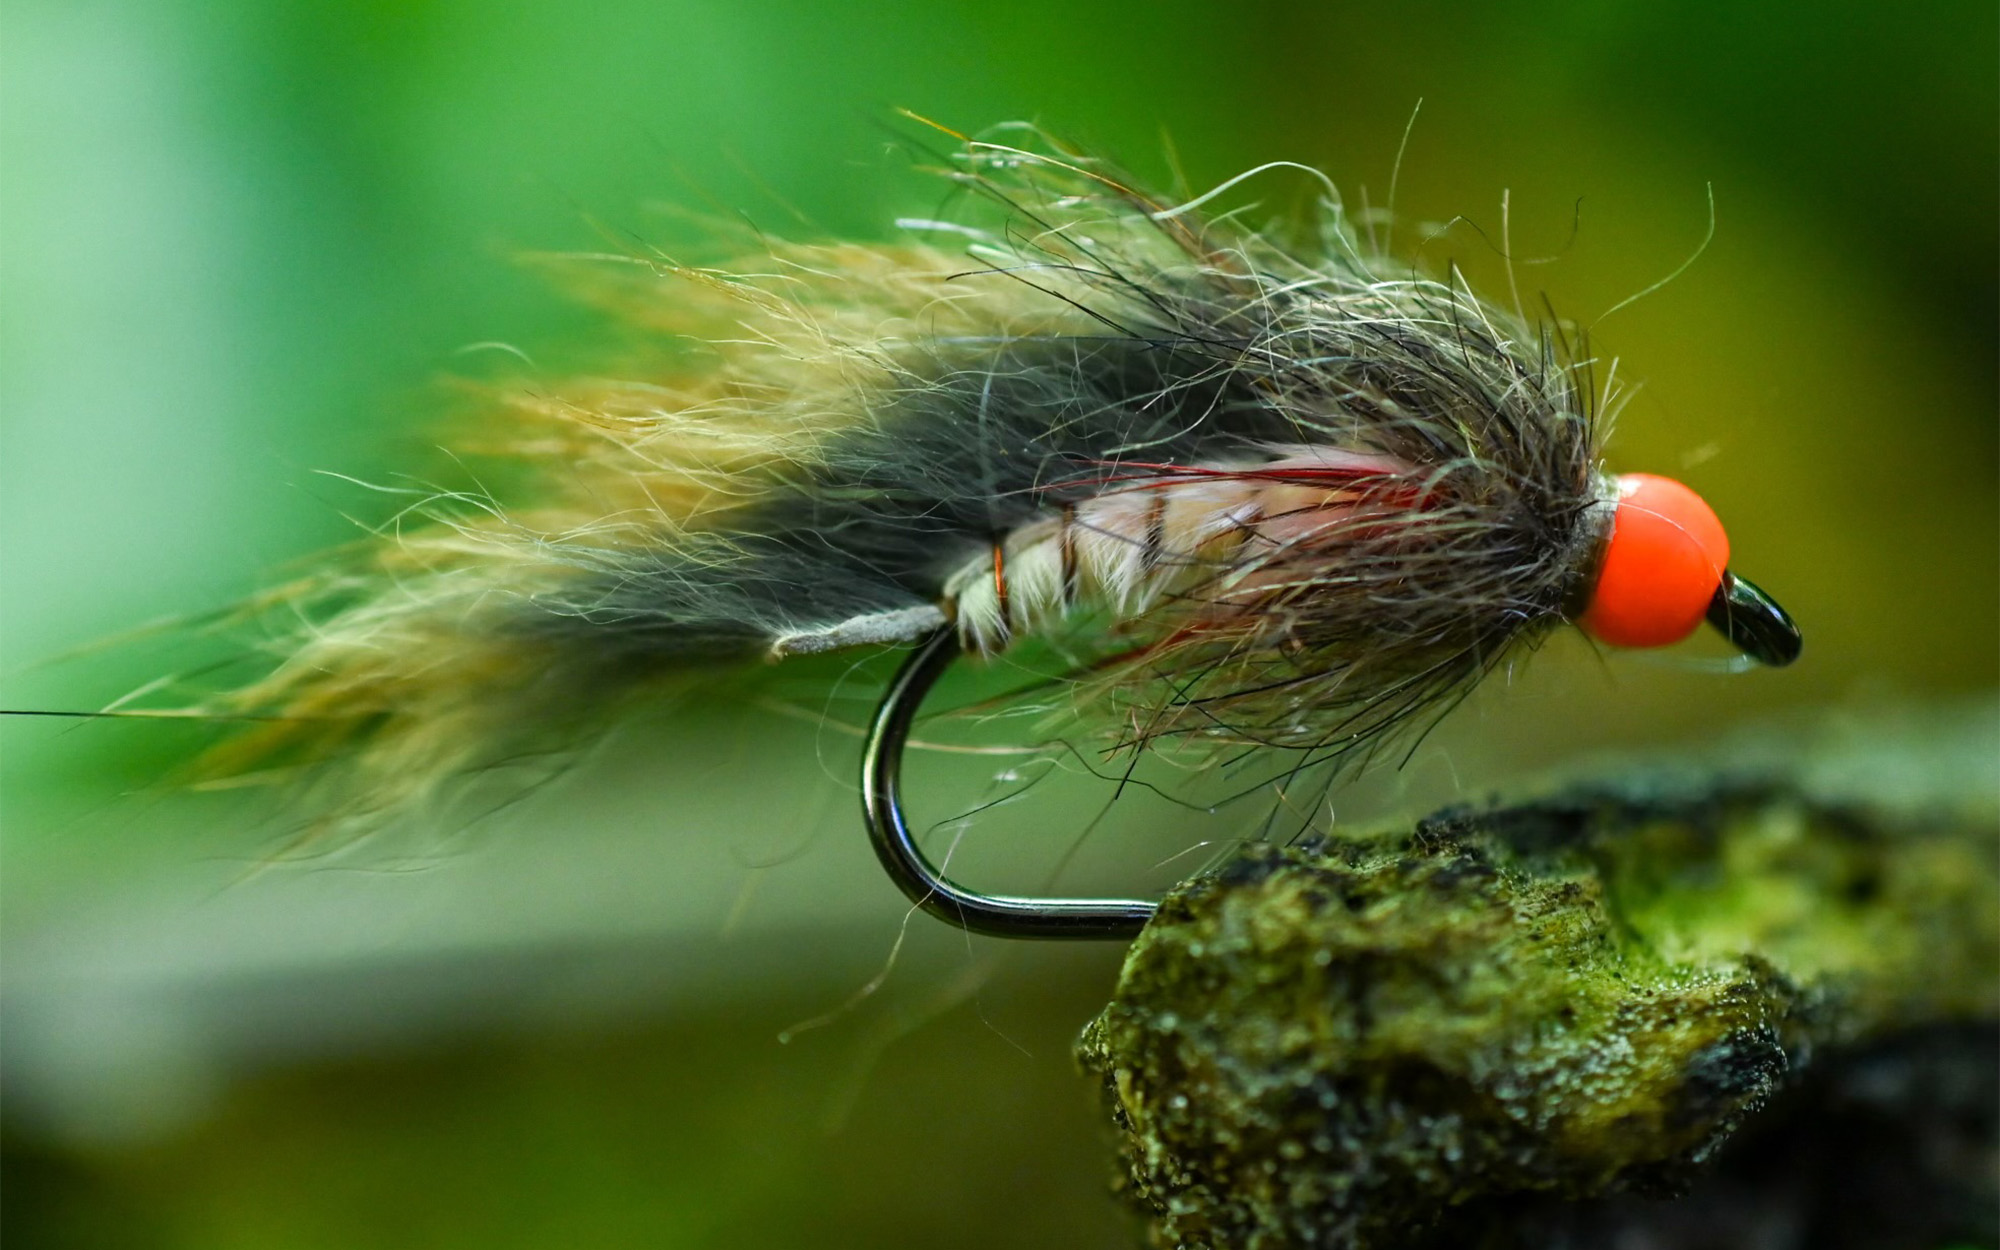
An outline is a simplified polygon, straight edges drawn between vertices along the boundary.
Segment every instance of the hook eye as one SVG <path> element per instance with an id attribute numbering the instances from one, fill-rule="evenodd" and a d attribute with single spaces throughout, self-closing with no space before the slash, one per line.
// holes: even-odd
<path id="1" fill-rule="evenodd" d="M 931 687 L 961 653 L 956 629 L 948 626 L 931 634 L 917 646 L 889 685 L 876 712 L 862 757 L 861 783 L 864 817 L 878 858 L 892 880 L 915 905 L 934 916 L 974 933 L 1011 938 L 1126 939 L 1137 934 L 1157 910 L 1157 904 L 1146 900 L 1038 898 L 980 894 L 953 883 L 927 859 L 913 837 L 901 807 L 900 776 L 902 760 L 916 713 Z"/>
<path id="2" fill-rule="evenodd" d="M 1794 662 L 1802 651 L 1802 635 L 1790 616 L 1768 595 L 1752 583 L 1725 571 L 1705 616 L 1707 621 L 1749 657 L 1767 666 L 1782 667 Z"/>

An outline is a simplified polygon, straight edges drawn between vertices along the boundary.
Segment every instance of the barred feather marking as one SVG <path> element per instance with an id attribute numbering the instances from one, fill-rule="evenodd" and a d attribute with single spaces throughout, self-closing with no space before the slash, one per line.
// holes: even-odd
<path id="1" fill-rule="evenodd" d="M 1169 593 L 1211 603 L 1210 623 L 1253 608 L 1259 590 L 1272 584 L 1272 570 L 1306 556 L 1337 562 L 1341 534 L 1366 512 L 1389 499 L 1408 500 L 1411 467 L 1391 459 L 1321 448 L 1269 448 L 1273 460 L 1251 466 L 1126 466 L 1100 493 L 1019 527 L 994 547 L 989 568 L 975 560 L 946 582 L 945 591 L 967 650 L 989 655 L 1093 599 L 1125 617 L 1138 616 Z"/>

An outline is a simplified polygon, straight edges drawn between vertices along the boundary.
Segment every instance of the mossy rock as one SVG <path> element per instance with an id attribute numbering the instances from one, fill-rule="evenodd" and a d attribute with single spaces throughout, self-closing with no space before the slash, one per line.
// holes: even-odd
<path id="1" fill-rule="evenodd" d="M 1260 846 L 1174 892 L 1131 950 L 1114 1000 L 1084 1034 L 1081 1057 L 1102 1082 L 1124 1145 L 1127 1193 L 1149 1216 L 1159 1245 L 1253 1248 L 1415 1246 L 1448 1229 L 1453 1243 L 1516 1244 L 1496 1222 L 1521 1199 L 1560 1204 L 1624 1193 L 1680 1193 L 1742 1126 L 1818 1063 L 1931 1029 L 2000 1018 L 2000 820 L 1985 800 L 1870 807 L 1781 770 L 1749 775 L 1687 770 L 1573 787 L 1538 802 L 1442 813 L 1398 833 L 1288 847 Z"/>

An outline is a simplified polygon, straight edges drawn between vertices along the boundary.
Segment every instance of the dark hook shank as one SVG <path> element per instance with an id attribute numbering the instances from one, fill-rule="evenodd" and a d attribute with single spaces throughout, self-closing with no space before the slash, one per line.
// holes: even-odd
<path id="1" fill-rule="evenodd" d="M 960 653 L 956 631 L 948 626 L 919 643 L 890 684 L 876 712 L 864 752 L 861 779 L 864 813 L 874 847 L 885 870 L 909 899 L 931 915 L 976 933 L 1011 938 L 1127 939 L 1139 933 L 1158 906 L 1149 900 L 1036 898 L 976 894 L 952 882 L 930 863 L 916 842 L 903 815 L 900 790 L 901 763 L 915 715 L 929 690 Z"/>

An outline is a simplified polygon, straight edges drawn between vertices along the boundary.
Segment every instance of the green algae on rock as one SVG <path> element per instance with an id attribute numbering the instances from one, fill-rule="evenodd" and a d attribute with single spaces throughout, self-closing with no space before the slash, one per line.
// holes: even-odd
<path id="1" fill-rule="evenodd" d="M 1176 890 L 1130 952 L 1114 1000 L 1084 1034 L 1081 1061 L 1101 1079 L 1125 1150 L 1127 1195 L 1149 1214 L 1160 1245 L 1220 1247 L 1414 1246 L 1445 1217 L 1462 1232 L 1485 1203 L 1680 1191 L 1743 1123 L 1821 1058 L 1915 1030 L 2000 1017 L 2000 829 L 1991 800 L 1877 808 L 1828 793 L 1801 771 L 1655 773 L 1570 789 L 1548 799 L 1486 811 L 1448 810 L 1396 835 L 1256 849 Z"/>

